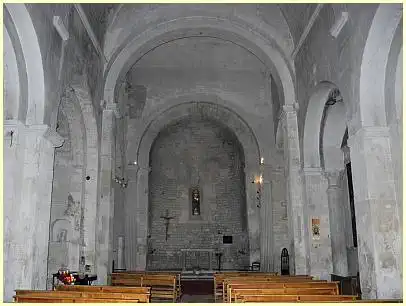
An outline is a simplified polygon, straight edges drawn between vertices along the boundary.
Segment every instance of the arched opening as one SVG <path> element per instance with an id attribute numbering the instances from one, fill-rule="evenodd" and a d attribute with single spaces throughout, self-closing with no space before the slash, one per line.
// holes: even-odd
<path id="1" fill-rule="evenodd" d="M 222 253 L 220 269 L 242 270 L 250 265 L 248 238 L 244 164 L 245 164 L 244 152 L 234 133 L 218 121 L 208 119 L 199 114 L 194 115 L 171 122 L 160 131 L 152 146 L 150 153 L 149 196 L 149 222 L 147 268 L 151 270 L 160 270 L 167 269 L 189 271 L 196 270 L 213 270 L 217 268 L 215 253 Z"/>
<path id="2" fill-rule="evenodd" d="M 357 238 L 351 165 L 350 151 L 347 145 L 348 133 L 346 118 L 346 103 L 343 99 L 339 90 L 335 85 L 329 82 L 322 82 L 316 88 L 310 99 L 306 115 L 304 138 L 304 170 L 306 178 L 306 186 L 309 202 L 309 214 L 320 230 L 316 235 L 312 234 L 309 238 L 312 246 L 311 254 L 323 254 L 329 264 L 323 267 L 324 271 L 315 263 L 312 275 L 324 274 L 323 278 L 330 278 L 341 279 L 345 277 L 356 277 L 358 273 Z M 326 194 L 312 192 L 317 185 L 322 190 L 326 190 Z M 326 271 L 333 276 L 325 275 Z M 327 227 L 327 232 L 323 230 Z"/>
<path id="3" fill-rule="evenodd" d="M 86 136 L 84 124 L 84 119 L 78 101 L 71 91 L 67 89 L 59 107 L 57 119 L 57 133 L 66 140 L 61 147 L 55 149 L 54 170 L 54 176 L 51 203 L 49 236 L 48 255 L 48 270 L 47 289 L 52 288 L 52 274 L 63 268 L 69 269 L 73 271 L 82 271 L 83 267 L 79 265 L 84 254 L 84 234 L 83 225 L 85 194 L 84 190 L 86 162 L 85 160 L 86 152 L 85 148 Z"/>
<path id="4" fill-rule="evenodd" d="M 333 88 L 330 92 L 324 106 L 320 127 L 320 140 L 319 144 L 320 156 L 320 165 L 326 174 L 328 181 L 328 186 L 327 191 L 330 216 L 330 230 L 332 250 L 333 275 L 338 277 L 357 276 L 358 271 L 357 241 L 355 216 L 350 153 L 347 145 L 348 131 L 345 118 L 346 112 L 346 107 L 342 97 L 338 88 Z"/>
<path id="5" fill-rule="evenodd" d="M 148 218 L 143 218 L 142 222 L 134 223 L 134 220 L 139 220 L 141 215 L 147 216 L 149 211 L 149 193 L 154 185 L 149 182 L 150 174 L 154 167 L 150 160 L 151 147 L 161 131 L 166 129 L 171 123 L 181 121 L 186 117 L 197 118 L 203 117 L 208 122 L 222 122 L 221 126 L 226 125 L 229 132 L 225 135 L 233 135 L 243 147 L 243 151 L 244 171 L 240 173 L 244 178 L 245 191 L 247 226 L 249 248 L 238 250 L 249 258 L 249 264 L 259 260 L 261 255 L 260 239 L 261 231 L 260 212 L 261 208 L 258 207 L 257 190 L 252 181 L 259 172 L 259 161 L 260 157 L 258 144 L 255 136 L 249 126 L 233 111 L 221 105 L 208 102 L 187 102 L 174 105 L 156 116 L 151 117 L 145 127 L 145 131 L 137 130 L 142 136 L 138 138 L 133 136 L 132 146 L 127 148 L 127 159 L 131 161 L 137 161 L 137 165 L 128 166 L 128 186 L 126 194 L 125 212 L 126 218 L 125 247 L 126 269 L 145 269 L 147 265 L 147 252 L 155 249 L 148 246 L 148 235 L 147 231 L 150 227 Z M 164 235 L 164 244 L 166 231 L 165 224 L 166 218 L 174 217 L 168 207 L 168 216 L 165 209 L 155 216 L 160 225 L 160 234 Z M 201 190 L 201 201 L 212 199 L 207 195 L 221 194 L 221 190 L 213 191 L 213 186 Z M 194 184 L 181 193 L 189 199 L 190 187 L 196 187 Z M 169 218 L 168 239 L 170 239 L 170 228 L 174 221 Z M 195 218 L 194 222 L 200 222 L 199 217 L 191 215 L 190 218 Z M 201 206 L 201 217 L 205 216 L 205 209 Z M 263 206 L 268 205 L 269 198 L 264 200 Z M 211 143 L 206 143 L 207 148 L 211 147 Z M 265 235 L 271 235 L 272 233 L 261 232 Z M 223 140 L 219 140 L 221 145 L 220 149 L 223 145 Z M 193 224 L 199 229 L 199 223 Z M 185 205 L 192 204 L 187 200 Z M 213 163 L 210 169 L 215 168 Z M 218 169 L 213 169 L 215 174 Z M 242 190 L 238 190 L 239 195 Z M 184 211 L 189 211 L 186 207 Z"/>

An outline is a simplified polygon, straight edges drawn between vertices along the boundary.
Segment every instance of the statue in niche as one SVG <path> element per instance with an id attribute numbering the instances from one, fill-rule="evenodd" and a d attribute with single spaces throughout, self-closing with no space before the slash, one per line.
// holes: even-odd
<path id="1" fill-rule="evenodd" d="M 198 188 L 196 187 L 192 189 L 192 215 L 195 216 L 200 216 L 200 192 Z"/>

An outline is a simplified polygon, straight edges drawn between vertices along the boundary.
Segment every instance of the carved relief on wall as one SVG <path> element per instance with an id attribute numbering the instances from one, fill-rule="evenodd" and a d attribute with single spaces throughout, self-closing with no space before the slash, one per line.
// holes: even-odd
<path id="1" fill-rule="evenodd" d="M 71 229 L 71 224 L 69 220 L 65 219 L 56 219 L 51 225 L 51 241 L 55 242 L 64 243 L 70 241 Z"/>
<path id="2" fill-rule="evenodd" d="M 64 215 L 72 217 L 74 221 L 75 229 L 75 230 L 79 231 L 80 230 L 80 226 L 82 211 L 79 201 L 74 201 L 73 197 L 70 193 L 68 196 L 68 198 L 67 209 L 65 210 Z"/>

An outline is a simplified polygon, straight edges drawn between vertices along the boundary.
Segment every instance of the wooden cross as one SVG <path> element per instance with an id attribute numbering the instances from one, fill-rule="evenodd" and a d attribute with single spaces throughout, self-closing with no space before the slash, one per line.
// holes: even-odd
<path id="1" fill-rule="evenodd" d="M 169 213 L 167 208 L 165 216 L 163 216 L 159 217 L 165 220 L 166 234 L 166 239 L 165 239 L 167 242 L 168 235 L 168 231 L 169 223 L 171 219 L 174 219 L 174 217 L 169 217 Z"/>

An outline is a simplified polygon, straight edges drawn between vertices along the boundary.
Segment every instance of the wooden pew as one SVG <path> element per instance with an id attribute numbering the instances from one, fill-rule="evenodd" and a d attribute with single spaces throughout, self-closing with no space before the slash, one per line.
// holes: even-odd
<path id="1" fill-rule="evenodd" d="M 236 302 L 244 302 L 242 303 L 251 302 L 305 302 L 309 303 L 318 302 L 334 302 L 351 301 L 355 301 L 357 297 L 349 295 L 239 295 L 239 293 L 236 297 Z"/>
<path id="2" fill-rule="evenodd" d="M 113 286 L 144 286 L 151 287 L 151 299 L 169 299 L 176 303 L 178 296 L 179 291 L 177 287 L 178 283 L 176 275 L 170 275 L 162 274 L 158 275 L 140 274 L 135 273 L 131 274 L 122 275 L 115 272 L 111 277 Z"/>
<path id="3" fill-rule="evenodd" d="M 245 271 L 230 271 L 226 272 L 220 272 L 214 273 L 213 278 L 214 276 L 214 293 L 215 301 L 216 303 L 217 299 L 223 295 L 223 283 L 224 279 L 232 277 L 245 277 L 266 276 L 277 276 L 277 273 L 273 272 L 255 272 L 249 271 L 251 272 Z"/>
<path id="4" fill-rule="evenodd" d="M 118 272 L 112 273 L 116 276 L 125 277 L 131 278 L 133 274 L 140 275 L 149 275 L 147 276 L 156 275 L 175 275 L 177 280 L 177 297 L 181 297 L 181 275 L 179 272 L 175 272 L 155 271 L 126 271 L 124 272 Z"/>
<path id="5" fill-rule="evenodd" d="M 59 285 L 55 287 L 56 292 L 57 291 L 68 291 L 91 292 L 102 292 L 109 293 L 107 292 L 129 293 L 134 293 L 150 295 L 151 293 L 151 288 L 149 287 L 133 287 L 121 286 L 123 287 L 117 286 L 87 286 L 83 285 L 79 286 L 73 286 Z"/>
<path id="6" fill-rule="evenodd" d="M 46 302 L 52 302 L 49 300 L 60 300 L 60 302 L 70 302 L 75 303 L 71 300 L 75 300 L 90 303 L 90 300 L 95 300 L 95 302 L 101 301 L 102 302 L 114 300 L 125 301 L 127 300 L 148 303 L 150 299 L 149 294 L 124 293 L 116 292 L 111 293 L 107 292 L 89 292 L 67 291 L 58 291 L 36 290 L 16 290 L 16 295 L 14 296 L 15 302 L 28 302 L 32 300 L 34 302 L 39 302 L 43 300 Z"/>
<path id="7" fill-rule="evenodd" d="M 228 278 L 223 280 L 222 291 L 223 302 L 226 302 L 228 293 L 227 292 L 228 284 L 235 283 L 245 284 L 252 283 L 272 283 L 270 282 L 279 283 L 286 283 L 284 282 L 293 283 L 299 283 L 312 281 L 313 282 L 327 282 L 323 280 L 312 280 L 312 276 L 296 276 L 288 277 L 272 276 L 268 277 L 268 276 L 263 277 L 257 276 L 251 277 L 253 276 L 245 276 L 243 277 L 234 277 Z"/>
<path id="8" fill-rule="evenodd" d="M 107 299 L 87 298 L 76 298 L 62 297 L 42 297 L 24 296 L 18 297 L 14 296 L 16 303 L 138 303 L 138 300 L 130 299 Z"/>
<path id="9" fill-rule="evenodd" d="M 227 290 L 227 296 L 225 302 L 232 302 L 235 298 L 235 293 L 251 293 L 254 295 L 268 294 L 282 295 L 280 294 L 295 295 L 309 294 L 316 295 L 322 294 L 333 295 L 339 295 L 339 282 L 308 282 L 306 283 L 258 283 L 254 284 L 250 283 L 233 284 L 229 284 Z"/>
<path id="10" fill-rule="evenodd" d="M 230 303 L 235 300 L 235 297 L 239 295 L 243 296 L 246 295 L 337 295 L 334 289 L 328 288 L 296 288 L 274 289 L 254 289 L 234 289 L 230 295 L 228 302 Z"/>

